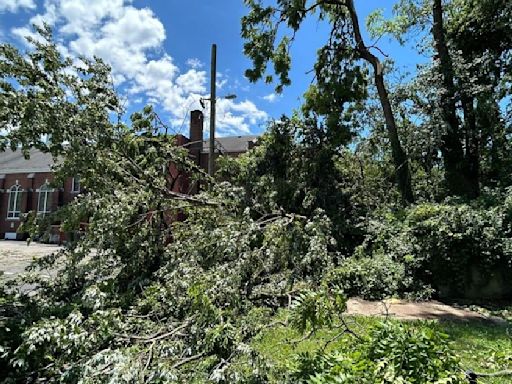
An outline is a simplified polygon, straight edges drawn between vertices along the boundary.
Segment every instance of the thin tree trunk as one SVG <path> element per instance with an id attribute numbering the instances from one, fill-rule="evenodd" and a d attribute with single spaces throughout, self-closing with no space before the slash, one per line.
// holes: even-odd
<path id="1" fill-rule="evenodd" d="M 433 34 L 434 42 L 440 64 L 440 71 L 442 76 L 443 88 L 440 97 L 441 110 L 443 120 L 446 125 L 446 131 L 442 138 L 441 151 L 443 156 L 445 172 L 445 179 L 449 193 L 460 196 L 474 197 L 474 193 L 475 189 L 469 175 L 468 165 L 464 156 L 456 108 L 454 73 L 453 64 L 448 50 L 443 23 L 443 13 L 442 0 L 433 0 Z"/>
<path id="2" fill-rule="evenodd" d="M 392 151 L 392 155 L 394 163 L 398 187 L 401 193 L 402 199 L 405 203 L 413 203 L 414 199 L 411 184 L 411 178 L 407 156 L 400 142 L 395 120 L 384 80 L 383 69 L 379 59 L 374 55 L 370 51 L 365 45 L 361 34 L 358 17 L 353 0 L 347 0 L 345 4 L 348 9 L 353 27 L 357 51 L 362 59 L 371 64 L 374 70 L 374 78 L 383 112 L 385 120 Z"/>

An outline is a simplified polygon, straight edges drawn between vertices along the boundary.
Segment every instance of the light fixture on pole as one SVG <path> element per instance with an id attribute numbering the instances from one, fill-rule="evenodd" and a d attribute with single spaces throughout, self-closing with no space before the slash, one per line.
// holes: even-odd
<path id="1" fill-rule="evenodd" d="M 237 98 L 237 95 L 235 94 L 229 94 L 229 95 L 221 97 L 219 97 L 216 99 L 217 101 L 220 99 L 232 100 Z M 203 97 L 199 99 L 200 104 L 203 109 L 206 109 L 206 101 L 210 101 L 211 99 L 210 97 L 206 98 L 203 98 Z"/>

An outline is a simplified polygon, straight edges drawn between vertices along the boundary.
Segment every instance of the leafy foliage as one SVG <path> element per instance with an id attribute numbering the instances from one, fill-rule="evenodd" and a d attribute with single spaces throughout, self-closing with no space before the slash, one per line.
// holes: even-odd
<path id="1" fill-rule="evenodd" d="M 294 375 L 296 382 L 314 384 L 353 383 L 383 384 L 388 383 L 464 383 L 464 377 L 458 370 L 458 360 L 450 349 L 446 335 L 430 329 L 419 329 L 412 325 L 388 322 L 382 322 L 373 328 L 363 341 L 359 340 L 356 344 L 327 353 L 305 353 L 300 356 L 298 368 Z"/>
<path id="2" fill-rule="evenodd" d="M 47 31 L 40 31 L 47 40 L 36 45 L 28 57 L 10 48 L 3 62 L 12 69 L 1 72 L 6 84 L 21 79 L 18 87 L 5 89 L 0 98 L 21 100 L 19 104 L 2 107 L 13 116 L 28 116 L 32 103 L 25 93 L 31 88 L 60 90 L 68 84 L 34 85 L 38 78 L 59 78 L 64 73 L 75 73 L 68 80 L 77 89 L 77 96 L 68 100 L 41 96 L 40 113 L 56 118 L 55 127 L 43 122 L 35 132 L 30 124 L 17 126 L 2 138 L 4 143 L 51 152 L 58 159 L 55 171 L 57 182 L 77 173 L 85 190 L 79 197 L 56 213 L 53 219 L 60 219 L 65 230 L 77 229 L 82 220 L 88 220 L 87 232 L 60 252 L 38 260 L 31 268 L 32 272 L 9 283 L 2 293 L 1 373 L 6 381 L 87 382 L 183 382 L 204 381 L 233 382 L 265 376 L 264 365 L 260 373 L 248 372 L 232 363 L 238 358 L 259 364 L 247 342 L 264 326 L 271 312 L 288 302 L 290 294 L 303 287 L 313 286 L 333 263 L 331 222 L 320 209 L 310 208 L 308 217 L 292 212 L 270 210 L 259 216 L 246 203 L 244 191 L 229 184 L 215 184 L 189 160 L 187 150 L 177 145 L 175 137 L 165 135 L 151 106 L 132 115 L 130 124 L 110 123 L 110 99 L 84 90 L 91 97 L 78 98 L 83 88 L 104 86 L 105 94 L 113 94 L 106 67 L 93 63 L 82 72 L 60 57 Z M 180 193 L 176 186 L 184 186 L 189 175 L 213 186 L 209 191 L 195 196 Z M 49 221 L 32 216 L 25 228 L 38 235 Z M 88 127 L 83 131 L 68 124 L 62 103 L 79 109 L 73 117 L 76 127 Z M 29 65 L 34 58 L 44 61 L 48 55 L 55 60 L 55 66 Z M 41 268 L 59 272 L 48 281 L 37 273 Z M 32 292 L 21 290 L 25 282 L 34 287 Z M 41 134 L 49 134 L 47 140 L 40 140 Z"/>
<path id="3" fill-rule="evenodd" d="M 486 283 L 500 271 L 509 271 L 512 265 L 510 240 L 511 236 L 510 191 L 504 195 L 492 196 L 481 200 L 479 204 L 468 205 L 464 204 L 425 204 L 413 207 L 400 214 L 381 216 L 371 222 L 368 237 L 358 251 L 373 257 L 380 255 L 387 255 L 397 262 L 405 264 L 406 275 L 418 283 L 431 284 L 437 289 L 446 290 L 445 294 L 462 295 L 476 283 L 472 268 L 476 268 L 482 276 L 481 295 Z M 503 287 L 507 292 L 507 281 L 502 281 Z"/>
<path id="4" fill-rule="evenodd" d="M 403 94 L 403 102 L 411 103 L 413 107 L 409 116 L 421 115 L 413 132 L 426 134 L 431 137 L 423 146 L 425 154 L 436 163 L 436 154 L 442 151 L 442 160 L 439 164 L 445 174 L 445 186 L 450 194 L 475 198 L 482 186 L 501 187 L 510 186 L 510 159 L 508 147 L 510 143 L 510 116 L 506 111 L 509 104 L 510 84 L 508 73 L 511 65 L 510 57 L 509 31 L 512 18 L 510 2 L 502 1 L 451 0 L 446 2 L 415 0 L 401 0 L 394 6 L 394 17 L 387 21 L 377 12 L 369 19 L 370 27 L 376 37 L 389 33 L 402 44 L 419 39 L 415 46 L 419 52 L 433 57 L 432 63 L 423 64 Z M 452 162 L 460 165 L 450 170 Z M 431 28 L 434 23 L 439 28 Z"/>
<path id="5" fill-rule="evenodd" d="M 406 278 L 404 265 L 394 260 L 390 257 L 386 255 L 377 255 L 373 257 L 361 257 L 363 258 L 351 257 L 343 260 L 340 266 L 330 271 L 326 279 L 330 284 L 339 285 L 348 296 L 359 296 L 369 300 L 381 299 L 402 293 L 405 293 L 411 284 L 410 278 Z"/>
<path id="6" fill-rule="evenodd" d="M 394 116 L 383 74 L 383 66 L 380 61 L 365 44 L 360 28 L 358 16 L 353 0 L 341 1 L 305 1 L 285 1 L 281 0 L 265 2 L 261 0 L 246 0 L 246 4 L 250 10 L 249 14 L 242 18 L 242 36 L 245 40 L 244 52 L 252 61 L 253 67 L 245 72 L 248 79 L 254 82 L 262 78 L 267 72 L 267 64 L 274 63 L 274 73 L 280 77 L 276 91 L 281 92 L 283 87 L 291 82 L 288 76 L 291 65 L 290 49 L 297 32 L 307 17 L 316 17 L 318 21 L 329 23 L 330 33 L 326 43 L 319 49 L 314 67 L 315 76 L 309 89 L 305 92 L 302 110 L 306 117 L 322 118 L 329 133 L 334 133 L 342 139 L 338 144 L 348 144 L 352 136 L 352 113 L 362 110 L 362 105 L 367 96 L 367 64 L 373 68 L 374 80 L 385 121 L 395 169 L 397 183 L 404 203 L 411 203 L 413 199 L 408 161 L 400 141 Z M 269 83 L 273 81 L 272 75 L 266 75 L 265 81 Z"/>
<path id="7" fill-rule="evenodd" d="M 313 119 L 301 120 L 296 116 L 290 119 L 284 117 L 280 120 L 270 123 L 269 129 L 260 139 L 256 148 L 236 159 L 225 158 L 220 172 L 222 176 L 231 180 L 233 184 L 244 189 L 246 201 L 243 203 L 252 208 L 257 218 L 276 211 L 288 212 L 307 217 L 314 216 L 317 210 L 321 209 L 330 220 L 333 227 L 333 236 L 337 241 L 338 249 L 348 248 L 349 252 L 360 232 L 356 227 L 357 221 L 353 218 L 349 192 L 345 187 L 347 180 L 342 173 L 339 166 L 339 140 L 336 133 L 329 130 L 322 124 Z"/>

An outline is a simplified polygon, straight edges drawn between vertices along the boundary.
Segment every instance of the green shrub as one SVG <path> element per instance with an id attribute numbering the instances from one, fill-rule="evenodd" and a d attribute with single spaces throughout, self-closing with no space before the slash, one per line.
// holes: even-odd
<path id="1" fill-rule="evenodd" d="M 372 258 L 377 258 L 384 254 L 392 261 L 403 265 L 405 276 L 412 278 L 416 285 L 430 285 L 452 296 L 463 296 L 471 289 L 475 289 L 475 281 L 479 279 L 477 292 L 481 292 L 495 274 L 512 272 L 512 193 L 510 189 L 500 200 L 493 197 L 493 205 L 489 204 L 490 200 L 485 198 L 471 205 L 454 202 L 439 204 L 430 203 L 418 205 L 401 212 L 392 214 L 388 213 L 382 214 L 370 221 L 367 238 L 357 252 Z M 512 287 L 503 286 L 503 292 L 512 291 Z M 475 270 L 480 276 L 475 279 Z"/>
<path id="2" fill-rule="evenodd" d="M 408 324 L 393 322 L 381 322 L 364 339 L 329 353 L 319 352 L 301 354 L 298 358 L 298 367 L 293 376 L 294 382 L 313 384 L 333 384 L 337 383 L 352 384 L 401 384 L 419 384 L 464 383 L 464 378 L 459 368 L 459 362 L 454 353 L 450 348 L 447 336 L 435 330 Z"/>
<path id="3" fill-rule="evenodd" d="M 359 296 L 366 299 L 380 299 L 398 294 L 406 289 L 408 282 L 406 278 L 404 265 L 385 255 L 377 255 L 374 257 L 351 257 L 343 261 L 340 267 L 334 269 L 328 274 L 327 279 L 329 284 L 336 285 L 343 288 L 344 292 L 349 296 Z"/>
<path id="4" fill-rule="evenodd" d="M 450 348 L 447 340 L 448 336 L 433 329 L 415 327 L 413 324 L 383 322 L 373 330 L 366 348 L 367 358 L 376 364 L 375 375 L 383 378 L 382 382 L 397 383 L 430 383 L 463 382 L 458 373 L 458 359 Z"/>

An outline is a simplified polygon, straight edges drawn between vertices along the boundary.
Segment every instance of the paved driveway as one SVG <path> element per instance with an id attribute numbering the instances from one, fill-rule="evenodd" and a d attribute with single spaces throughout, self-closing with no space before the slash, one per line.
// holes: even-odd
<path id="1" fill-rule="evenodd" d="M 0 279 L 5 278 L 11 278 L 24 271 L 25 267 L 28 266 L 33 259 L 52 253 L 60 249 L 60 246 L 49 244 L 32 243 L 29 245 L 24 241 L 0 240 L 0 271 L 3 271 L 3 276 L 0 276 Z"/>

